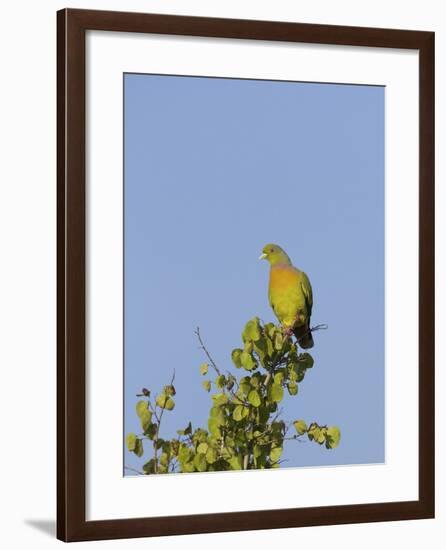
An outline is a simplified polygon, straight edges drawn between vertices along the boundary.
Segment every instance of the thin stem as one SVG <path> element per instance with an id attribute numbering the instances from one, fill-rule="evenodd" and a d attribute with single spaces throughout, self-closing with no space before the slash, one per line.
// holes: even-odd
<path id="1" fill-rule="evenodd" d="M 320 330 L 326 330 L 328 329 L 328 325 L 326 324 L 320 324 L 313 327 L 309 327 L 307 331 L 298 338 L 296 336 L 296 341 L 299 342 L 307 335 Z"/>
<path id="2" fill-rule="evenodd" d="M 144 472 L 138 470 L 134 468 L 126 466 L 124 466 L 124 469 L 135 472 L 136 473 L 139 475 L 145 475 Z"/>
<path id="3" fill-rule="evenodd" d="M 200 344 L 200 348 L 203 350 L 207 357 L 211 365 L 220 377 L 221 373 L 215 362 L 211 356 L 209 352 L 205 346 L 203 340 L 202 340 L 199 327 L 198 326 L 194 334 L 196 334 Z"/>

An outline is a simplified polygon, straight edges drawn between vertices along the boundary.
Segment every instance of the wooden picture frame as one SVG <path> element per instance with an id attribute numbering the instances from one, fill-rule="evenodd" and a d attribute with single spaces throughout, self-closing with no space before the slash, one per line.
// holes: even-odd
<path id="1" fill-rule="evenodd" d="M 261 21 L 221 19 L 167 15 L 64 9 L 57 13 L 57 116 L 58 145 L 57 166 L 57 208 L 58 226 L 57 249 L 58 318 L 57 331 L 58 353 L 57 410 L 57 537 L 64 541 L 74 541 L 263 529 L 428 518 L 434 517 L 434 33 L 428 32 Z M 419 499 L 412 501 L 316 507 L 144 518 L 127 518 L 98 521 L 86 521 L 86 467 L 85 458 L 86 416 L 85 412 L 86 388 L 86 295 L 85 288 L 86 266 L 86 191 L 85 186 L 86 164 L 85 128 L 86 114 L 85 83 L 85 38 L 87 29 L 132 33 L 150 33 L 221 38 L 294 42 L 365 47 L 419 50 L 419 367 Z"/>

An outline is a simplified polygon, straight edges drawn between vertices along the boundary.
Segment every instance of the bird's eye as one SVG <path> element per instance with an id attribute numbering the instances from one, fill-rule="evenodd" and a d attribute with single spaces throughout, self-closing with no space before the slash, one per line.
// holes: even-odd
<path id="1" fill-rule="evenodd" d="M 274 250 L 272 247 L 270 250 L 271 253 L 275 251 Z"/>

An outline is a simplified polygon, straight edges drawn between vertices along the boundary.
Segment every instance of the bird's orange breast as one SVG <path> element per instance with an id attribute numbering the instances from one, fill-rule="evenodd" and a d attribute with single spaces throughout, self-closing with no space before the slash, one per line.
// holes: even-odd
<path id="1" fill-rule="evenodd" d="M 270 278 L 269 285 L 271 290 L 279 291 L 281 290 L 285 291 L 290 288 L 294 287 L 298 284 L 299 276 L 298 272 L 291 266 L 282 266 L 273 266 L 270 271 Z"/>

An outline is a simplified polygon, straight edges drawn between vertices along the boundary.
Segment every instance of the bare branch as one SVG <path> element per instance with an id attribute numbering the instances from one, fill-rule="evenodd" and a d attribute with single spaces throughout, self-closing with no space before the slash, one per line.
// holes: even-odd
<path id="1" fill-rule="evenodd" d="M 198 339 L 200 344 L 200 348 L 203 350 L 207 357 L 211 365 L 220 377 L 221 373 L 215 362 L 211 356 L 209 352 L 205 346 L 203 340 L 202 340 L 199 327 L 197 327 L 195 331 L 195 333 Z"/>
<path id="2" fill-rule="evenodd" d="M 127 470 L 132 471 L 138 474 L 139 475 L 145 475 L 145 473 L 134 468 L 126 466 L 124 466 L 124 469 Z"/>

